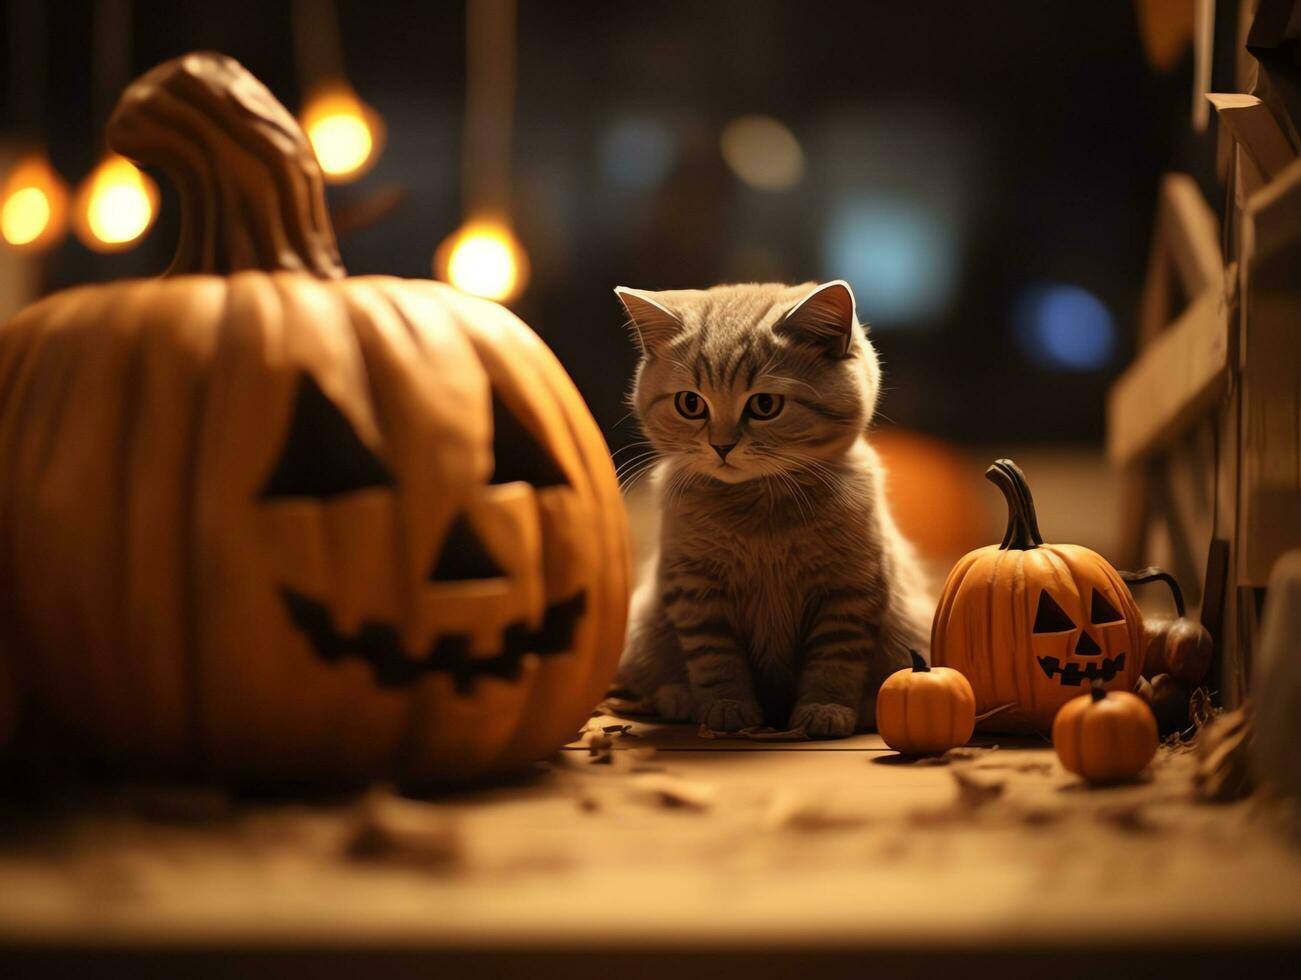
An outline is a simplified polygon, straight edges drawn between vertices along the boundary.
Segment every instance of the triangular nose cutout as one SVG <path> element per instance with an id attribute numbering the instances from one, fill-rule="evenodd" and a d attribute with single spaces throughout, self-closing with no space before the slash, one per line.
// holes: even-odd
<path id="1" fill-rule="evenodd" d="M 499 578 L 505 577 L 505 573 L 493 559 L 464 515 L 456 517 L 444 542 L 441 553 L 428 577 L 430 581 L 440 581 L 444 582 Z"/>
<path id="2" fill-rule="evenodd" d="M 1087 630 L 1081 630 L 1080 636 L 1078 640 L 1074 651 L 1076 655 L 1085 656 L 1096 655 L 1102 652 Z"/>

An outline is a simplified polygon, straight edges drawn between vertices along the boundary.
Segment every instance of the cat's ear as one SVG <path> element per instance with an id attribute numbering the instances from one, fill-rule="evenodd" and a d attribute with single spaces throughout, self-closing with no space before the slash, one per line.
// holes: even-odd
<path id="1" fill-rule="evenodd" d="M 775 328 L 775 332 L 796 342 L 820 348 L 838 357 L 847 357 L 852 343 L 853 332 L 857 322 L 854 296 L 848 283 L 843 280 L 836 280 L 819 285 L 798 302 Z"/>
<path id="2" fill-rule="evenodd" d="M 682 321 L 672 312 L 655 298 L 655 293 L 619 286 L 614 291 L 630 318 L 639 346 L 644 353 L 652 351 L 669 341 L 683 330 Z"/>

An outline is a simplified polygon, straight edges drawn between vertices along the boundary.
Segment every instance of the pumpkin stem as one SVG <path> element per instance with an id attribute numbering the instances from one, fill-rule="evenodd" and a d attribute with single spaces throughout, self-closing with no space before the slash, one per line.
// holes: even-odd
<path id="1" fill-rule="evenodd" d="M 326 279 L 341 278 L 344 273 L 326 206 L 322 173 L 311 148 L 296 120 L 255 77 L 233 59 L 213 52 L 198 52 L 167 61 L 136 80 L 124 92 L 107 126 L 108 143 L 119 153 L 164 172 L 175 183 L 181 198 L 181 226 L 177 251 L 167 275 L 196 273 L 229 274 L 244 269 L 304 271 Z"/>
<path id="2" fill-rule="evenodd" d="M 912 668 L 914 672 L 929 672 L 931 668 L 924 658 L 915 650 L 909 650 L 912 662 Z"/>
<path id="3" fill-rule="evenodd" d="M 1106 695 L 1106 691 L 1101 680 L 1095 678 L 1091 683 L 1090 693 L 1093 702 L 1096 703 L 1105 699 Z"/>
<path id="4" fill-rule="evenodd" d="M 996 485 L 1004 494 L 1008 508 L 1008 522 L 1000 550 L 1030 550 L 1044 543 L 1037 524 L 1037 518 L 1032 495 L 1024 475 L 1011 459 L 1001 459 L 994 462 L 985 472 L 985 477 Z"/>
<path id="5" fill-rule="evenodd" d="M 1159 581 L 1164 582 L 1170 590 L 1176 607 L 1177 615 L 1181 618 L 1186 615 L 1186 607 L 1181 588 L 1175 578 L 1169 573 L 1157 567 L 1149 567 L 1133 571 L 1118 570 L 1121 579 L 1130 585 L 1139 585 Z"/>

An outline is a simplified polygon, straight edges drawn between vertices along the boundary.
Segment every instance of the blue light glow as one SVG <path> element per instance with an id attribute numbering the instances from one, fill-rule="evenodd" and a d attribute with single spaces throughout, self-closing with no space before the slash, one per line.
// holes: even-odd
<path id="1" fill-rule="evenodd" d="M 678 151 L 677 139 L 668 126 L 653 120 L 641 118 L 625 118 L 616 122 L 606 129 L 600 140 L 599 161 L 602 174 L 615 185 L 632 189 L 644 189 L 652 187 L 664 180 L 676 160 Z"/>
<path id="2" fill-rule="evenodd" d="M 1096 371 L 1109 364 L 1115 354 L 1117 334 L 1115 320 L 1105 305 L 1093 294 L 1078 286 L 1062 283 L 1039 283 L 1028 287 L 1017 300 L 1013 312 L 1014 322 L 1023 351 L 1030 361 L 1049 370 L 1072 372 Z"/>
<path id="3" fill-rule="evenodd" d="M 879 331 L 941 316 L 950 306 L 956 280 L 957 250 L 954 228 L 924 202 L 908 198 L 859 195 L 837 206 L 826 230 L 823 248 L 824 278 L 845 278 L 855 290 L 859 314 Z"/>

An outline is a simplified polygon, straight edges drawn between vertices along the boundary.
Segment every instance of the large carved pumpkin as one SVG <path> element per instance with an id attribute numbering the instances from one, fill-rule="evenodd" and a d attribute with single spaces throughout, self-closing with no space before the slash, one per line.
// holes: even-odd
<path id="1" fill-rule="evenodd" d="M 967 677 L 975 693 L 979 729 L 1006 732 L 1048 731 L 1058 708 L 1100 679 L 1107 690 L 1131 691 L 1141 675 L 1144 645 L 1142 616 L 1120 574 L 1101 555 L 1075 544 L 1044 544 L 1038 528 L 1033 499 L 1023 474 L 1011 460 L 998 460 L 985 473 L 1002 491 L 1008 504 L 1008 525 L 1002 544 L 971 551 L 955 565 L 946 581 L 933 623 L 931 652 L 933 664 L 955 668 Z"/>
<path id="2" fill-rule="evenodd" d="M 344 277 L 327 217 L 320 171 L 296 122 L 259 82 L 228 57 L 198 53 L 162 65 L 128 88 L 109 126 L 113 148 L 176 178 L 184 210 L 178 255 L 166 278 L 76 288 L 36 303 L 0 331 L 0 716 L 11 749 L 129 768 L 303 780 L 383 776 L 423 781 L 500 770 L 544 755 L 569 738 L 605 689 L 622 646 L 628 585 L 626 526 L 607 450 L 578 392 L 544 344 L 509 311 L 432 282 Z"/>

